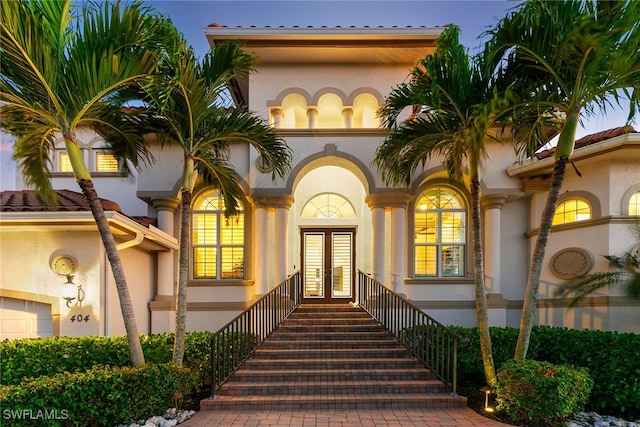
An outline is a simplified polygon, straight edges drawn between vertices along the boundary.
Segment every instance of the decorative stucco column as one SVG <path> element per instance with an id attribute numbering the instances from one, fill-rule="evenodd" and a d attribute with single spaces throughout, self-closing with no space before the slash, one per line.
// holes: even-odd
<path id="1" fill-rule="evenodd" d="M 260 205 L 256 207 L 255 214 L 255 225 L 253 230 L 255 241 L 255 258 L 256 262 L 255 279 L 255 291 L 256 295 L 263 295 L 267 293 L 268 289 L 268 263 L 269 259 L 268 254 L 268 211 L 266 207 Z"/>
<path id="2" fill-rule="evenodd" d="M 484 212 L 484 229 L 485 273 L 485 283 L 488 293 L 500 293 L 500 271 L 501 249 L 501 210 L 505 203 L 507 198 L 503 195 L 487 195 L 482 198 L 481 205 Z"/>
<path id="3" fill-rule="evenodd" d="M 308 124 L 308 128 L 310 129 L 314 129 L 317 127 L 317 123 L 318 111 L 316 108 L 310 107 L 307 110 Z"/>
<path id="4" fill-rule="evenodd" d="M 284 119 L 284 111 L 280 108 L 272 108 L 271 112 L 273 119 L 274 128 L 279 129 L 277 128 L 281 128 L 282 122 L 283 117 Z"/>
<path id="5" fill-rule="evenodd" d="M 274 262 L 274 286 L 286 279 L 289 270 L 288 261 L 288 226 L 289 208 L 293 205 L 294 199 L 292 195 L 271 196 L 270 200 L 271 204 L 275 209 L 275 229 Z"/>
<path id="6" fill-rule="evenodd" d="M 157 293 L 150 305 L 150 309 L 152 314 L 151 325 L 151 332 L 155 333 L 170 332 L 174 330 L 175 318 L 175 300 L 176 278 L 176 252 L 172 251 L 158 252 L 157 267 Z M 172 236 L 175 236 L 175 213 L 178 209 L 181 201 L 177 198 L 165 197 L 152 199 L 152 203 L 157 213 L 157 225 L 159 229 Z"/>
<path id="7" fill-rule="evenodd" d="M 342 111 L 343 123 L 343 127 L 346 129 L 352 129 L 353 109 L 350 107 L 345 107 Z"/>
<path id="8" fill-rule="evenodd" d="M 372 261 L 378 274 L 384 275 L 380 272 L 384 267 L 384 238 L 385 234 L 384 219 L 384 208 L 391 209 L 390 234 L 390 266 L 391 284 L 385 283 L 387 286 L 391 285 L 396 293 L 405 296 L 404 281 L 407 276 L 407 238 L 406 209 L 412 195 L 405 193 L 388 193 L 375 193 L 368 196 L 366 200 L 368 205 L 372 208 L 372 219 L 375 223 L 372 235 L 375 241 L 372 253 Z"/>
<path id="9" fill-rule="evenodd" d="M 371 263 L 372 269 L 371 273 L 376 280 L 384 283 L 385 251 L 385 208 L 380 202 L 380 197 L 376 193 L 366 196 L 365 201 L 371 210 L 372 223 L 371 244 Z"/>
<path id="10" fill-rule="evenodd" d="M 255 274 L 256 294 L 263 295 L 286 278 L 288 271 L 288 218 L 289 210 L 294 201 L 293 196 L 288 194 L 260 194 L 252 197 L 256 205 L 255 239 L 256 245 L 256 270 Z M 273 227 L 269 227 L 269 216 L 273 212 Z"/>
<path id="11" fill-rule="evenodd" d="M 506 326 L 506 302 L 501 293 L 501 210 L 508 197 L 504 195 L 497 194 L 495 195 L 487 195 L 481 198 L 481 206 L 484 212 L 484 250 L 485 272 L 485 285 L 487 292 L 487 301 L 489 320 L 490 324 L 496 326 Z"/>

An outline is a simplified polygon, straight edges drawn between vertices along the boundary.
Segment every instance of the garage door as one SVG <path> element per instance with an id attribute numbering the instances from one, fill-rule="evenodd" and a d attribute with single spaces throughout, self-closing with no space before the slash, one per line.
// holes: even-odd
<path id="1" fill-rule="evenodd" d="M 43 303 L 19 299 L 4 297 L 0 297 L 0 339 L 7 339 L 30 338 L 53 336 L 53 325 L 51 309 L 51 305 Z"/>

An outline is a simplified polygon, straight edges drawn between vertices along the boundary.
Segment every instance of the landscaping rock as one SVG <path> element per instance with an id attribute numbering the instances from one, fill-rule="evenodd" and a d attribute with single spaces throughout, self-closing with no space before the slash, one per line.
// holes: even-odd
<path id="1" fill-rule="evenodd" d="M 142 420 L 137 423 L 127 424 L 121 424 L 116 427 L 173 427 L 191 418 L 197 412 L 193 410 L 180 411 L 175 408 L 171 408 L 162 416 L 155 416 L 151 417 L 146 420 Z"/>
<path id="2" fill-rule="evenodd" d="M 640 427 L 640 422 L 634 421 L 629 421 L 611 416 L 602 416 L 594 412 L 580 412 L 571 420 L 566 423 L 567 427 Z"/>

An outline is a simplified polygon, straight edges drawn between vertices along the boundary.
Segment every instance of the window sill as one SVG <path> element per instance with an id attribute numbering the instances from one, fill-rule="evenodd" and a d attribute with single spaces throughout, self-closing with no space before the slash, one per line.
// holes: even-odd
<path id="1" fill-rule="evenodd" d="M 424 278 L 408 278 L 404 281 L 406 285 L 456 285 L 460 284 L 467 285 L 474 285 L 474 279 L 465 277 L 432 277 Z"/>
<path id="2" fill-rule="evenodd" d="M 187 282 L 187 285 L 193 287 L 215 287 L 232 286 L 237 287 L 252 286 L 255 284 L 255 280 L 245 279 L 192 279 Z"/>

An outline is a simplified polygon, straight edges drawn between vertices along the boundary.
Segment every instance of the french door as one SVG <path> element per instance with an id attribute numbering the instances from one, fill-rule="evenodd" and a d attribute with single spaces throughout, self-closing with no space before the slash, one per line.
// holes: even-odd
<path id="1" fill-rule="evenodd" d="M 355 287 L 355 279 L 354 270 L 355 252 L 354 243 L 355 229 L 301 229 L 303 303 L 343 303 L 354 301 Z"/>

